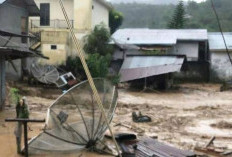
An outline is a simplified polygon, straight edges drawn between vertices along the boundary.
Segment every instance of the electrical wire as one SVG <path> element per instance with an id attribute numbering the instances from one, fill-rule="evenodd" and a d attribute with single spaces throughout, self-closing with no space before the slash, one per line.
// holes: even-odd
<path id="1" fill-rule="evenodd" d="M 222 36 L 223 40 L 226 50 L 228 56 L 231 64 L 232 66 L 232 60 L 230 55 L 229 52 L 225 38 L 224 34 L 223 33 L 222 27 L 218 14 L 214 4 L 213 0 L 209 0 L 211 1 L 211 5 L 213 10 L 215 14 L 219 29 Z"/>

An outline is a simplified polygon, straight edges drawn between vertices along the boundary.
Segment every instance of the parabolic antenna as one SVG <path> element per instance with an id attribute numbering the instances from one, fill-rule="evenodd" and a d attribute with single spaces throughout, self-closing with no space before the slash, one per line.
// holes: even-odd
<path id="1" fill-rule="evenodd" d="M 43 83 L 48 84 L 56 83 L 56 82 L 59 78 L 59 73 L 55 67 L 51 65 L 41 64 L 40 64 L 36 62 L 34 63 L 32 63 L 30 69 L 31 73 L 33 76 L 34 77 L 39 81 Z"/>
<path id="2" fill-rule="evenodd" d="M 88 81 L 84 81 L 76 85 L 70 89 L 64 94 L 59 97 L 49 108 L 47 114 L 47 121 L 45 127 L 44 132 L 39 135 L 33 139 L 29 143 L 29 154 L 54 153 L 54 152 L 61 153 L 65 153 L 76 152 L 85 149 L 89 149 L 94 150 L 99 143 L 103 143 L 101 141 L 107 128 L 107 125 L 94 97 L 90 86 Z M 101 98 L 108 119 L 111 123 L 113 117 L 117 102 L 117 91 L 110 81 L 102 79 L 94 79 L 94 82 Z"/>

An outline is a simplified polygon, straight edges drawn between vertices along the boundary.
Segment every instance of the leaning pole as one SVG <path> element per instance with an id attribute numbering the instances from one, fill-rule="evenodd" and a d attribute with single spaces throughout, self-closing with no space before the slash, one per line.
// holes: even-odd
<path id="1" fill-rule="evenodd" d="M 119 157 L 122 157 L 120 150 L 114 135 L 108 119 L 104 108 L 100 97 L 90 72 L 86 62 L 84 54 L 85 54 L 83 48 L 78 41 L 71 26 L 71 24 L 66 11 L 63 4 L 62 0 L 59 0 L 60 6 L 62 10 L 64 16 L 67 24 L 73 41 L 75 46 L 75 48 L 81 61 L 83 67 L 88 80 L 93 93 L 93 95 L 98 105 L 99 109 L 100 109 L 104 119 L 106 122 L 108 128 L 111 134 L 112 138 L 117 150 Z"/>

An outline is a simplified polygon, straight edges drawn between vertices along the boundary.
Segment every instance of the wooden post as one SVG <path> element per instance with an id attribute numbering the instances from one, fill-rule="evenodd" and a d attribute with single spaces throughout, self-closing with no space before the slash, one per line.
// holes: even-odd
<path id="1" fill-rule="evenodd" d="M 24 124 L 24 142 L 25 150 L 24 148 L 25 152 L 25 157 L 28 157 L 28 144 L 27 139 L 28 135 L 27 130 L 27 122 L 22 123 Z"/>
<path id="2" fill-rule="evenodd" d="M 44 123 L 45 121 L 45 119 L 43 120 L 27 119 L 17 118 L 15 119 L 5 119 L 6 122 L 22 122 L 24 126 L 24 137 L 25 153 L 24 152 L 25 157 L 28 157 L 28 144 L 27 139 L 28 139 L 27 124 L 28 122 L 37 123 Z"/>
<path id="3" fill-rule="evenodd" d="M 2 110 L 5 102 L 5 97 L 6 93 L 5 95 L 6 90 L 5 77 L 5 58 L 4 56 L 0 56 L 0 110 Z"/>

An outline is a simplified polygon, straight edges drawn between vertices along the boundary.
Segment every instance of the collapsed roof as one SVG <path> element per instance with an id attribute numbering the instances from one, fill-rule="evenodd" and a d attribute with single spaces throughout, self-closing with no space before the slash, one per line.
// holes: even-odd
<path id="1" fill-rule="evenodd" d="M 164 74 L 176 72 L 179 72 L 181 69 L 185 59 L 185 56 L 171 55 L 165 55 L 167 56 L 161 55 L 128 55 L 125 59 L 119 73 L 120 73 L 121 79 L 120 77 L 120 82 L 124 82 L 143 78 Z"/>

